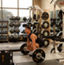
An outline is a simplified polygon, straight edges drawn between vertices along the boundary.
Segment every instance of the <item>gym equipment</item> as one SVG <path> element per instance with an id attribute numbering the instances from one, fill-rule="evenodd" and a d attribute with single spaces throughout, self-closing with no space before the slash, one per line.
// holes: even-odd
<path id="1" fill-rule="evenodd" d="M 14 22 L 10 22 L 9 26 L 12 27 L 14 26 Z"/>
<path id="2" fill-rule="evenodd" d="M 63 11 L 61 9 L 58 14 L 59 18 L 62 19 L 63 19 L 63 15 L 62 17 L 63 14 Z"/>
<path id="3" fill-rule="evenodd" d="M 38 15 L 34 14 L 33 17 L 34 20 L 39 20 L 40 19 L 40 15 Z"/>
<path id="4" fill-rule="evenodd" d="M 48 30 L 44 30 L 42 35 L 45 36 L 49 36 L 49 31 Z"/>
<path id="5" fill-rule="evenodd" d="M 1 51 L 0 52 L 0 65 L 10 65 L 14 64 L 13 61 L 13 53 L 9 51 L 5 51 L 3 50 Z"/>
<path id="6" fill-rule="evenodd" d="M 28 19 L 28 22 L 31 22 L 32 20 L 32 18 L 30 16 Z"/>
<path id="7" fill-rule="evenodd" d="M 28 27 L 32 27 L 33 26 L 31 22 L 26 23 L 30 26 Z"/>
<path id="8" fill-rule="evenodd" d="M 45 52 L 41 49 L 37 49 L 33 52 L 32 57 L 33 61 L 37 63 L 40 63 L 44 61 L 45 59 Z"/>
<path id="9" fill-rule="evenodd" d="M 23 21 L 26 22 L 27 20 L 27 18 L 25 17 L 23 17 Z"/>
<path id="10" fill-rule="evenodd" d="M 62 50 L 63 44 L 59 44 L 59 47 L 58 45 L 57 49 L 60 53 Z"/>
<path id="11" fill-rule="evenodd" d="M 20 22 L 16 21 L 15 23 L 14 21 L 14 26 L 20 27 L 18 26 L 20 26 Z"/>
<path id="12" fill-rule="evenodd" d="M 30 52 L 26 50 L 27 48 L 27 44 L 26 43 L 22 45 L 20 49 L 21 50 L 21 54 L 22 52 L 25 56 L 26 55 Z"/>
<path id="13" fill-rule="evenodd" d="M 54 52 L 55 48 L 53 47 L 50 52 L 50 53 Z"/>
<path id="14" fill-rule="evenodd" d="M 47 12 L 43 12 L 45 13 L 42 13 L 42 18 L 43 20 L 47 20 L 49 18 L 49 14 Z"/>
<path id="15" fill-rule="evenodd" d="M 10 32 L 13 33 L 16 31 L 13 29 L 11 29 Z"/>
<path id="16" fill-rule="evenodd" d="M 14 33 L 13 37 L 15 38 L 13 39 L 18 39 L 19 35 L 16 33 Z"/>
<path id="17" fill-rule="evenodd" d="M 43 28 L 47 29 L 49 26 L 49 25 L 48 21 L 44 21 L 42 25 L 42 29 Z"/>
<path id="18" fill-rule="evenodd" d="M 33 61 L 37 63 L 40 63 L 44 61 L 45 57 L 45 52 L 41 49 L 37 49 L 33 52 L 32 57 Z M 22 52 L 25 56 L 26 55 L 30 52 L 29 51 L 25 49 L 27 49 L 27 44 L 23 44 L 20 49 L 21 50 L 21 54 Z"/>
<path id="19" fill-rule="evenodd" d="M 9 19 L 12 20 L 14 21 L 15 20 L 15 16 L 13 16 Z"/>
<path id="20" fill-rule="evenodd" d="M 60 27 L 62 23 L 61 19 L 60 21 L 56 21 L 56 22 L 55 26 Z"/>
<path id="21" fill-rule="evenodd" d="M 28 24 L 23 24 L 23 27 L 26 27 L 27 25 Z"/>
<path id="22" fill-rule="evenodd" d="M 19 21 L 20 19 L 21 18 L 17 16 L 18 17 L 14 17 L 16 18 L 14 19 Z"/>
<path id="23" fill-rule="evenodd" d="M 20 31 L 17 27 L 14 31 L 17 33 L 21 32 Z"/>
<path id="24" fill-rule="evenodd" d="M 44 46 L 43 44 L 44 47 L 48 47 L 50 42 L 48 39 L 44 39 L 43 42 Z"/>

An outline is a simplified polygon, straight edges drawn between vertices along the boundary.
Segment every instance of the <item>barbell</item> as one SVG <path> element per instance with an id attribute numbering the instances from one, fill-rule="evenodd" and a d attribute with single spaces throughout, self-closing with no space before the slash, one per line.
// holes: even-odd
<path id="1" fill-rule="evenodd" d="M 45 58 L 45 52 L 41 49 L 40 48 L 36 49 L 34 52 L 33 50 L 32 56 L 31 56 L 34 62 L 39 63 L 43 62 Z M 21 53 L 24 53 L 22 54 L 27 55 L 28 53 L 28 56 L 30 52 L 27 50 L 27 44 L 24 44 L 20 47 Z"/>

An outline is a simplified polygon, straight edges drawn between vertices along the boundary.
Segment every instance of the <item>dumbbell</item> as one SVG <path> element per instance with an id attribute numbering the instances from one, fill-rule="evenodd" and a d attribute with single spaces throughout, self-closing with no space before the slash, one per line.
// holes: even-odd
<path id="1" fill-rule="evenodd" d="M 27 20 L 27 18 L 25 17 L 23 17 L 23 21 L 26 22 Z"/>
<path id="2" fill-rule="evenodd" d="M 19 28 L 15 28 L 14 32 L 15 31 L 17 33 L 21 32 L 20 31 Z"/>
<path id="3" fill-rule="evenodd" d="M 15 20 L 15 16 L 13 16 L 9 19 L 11 20 Z"/>
<path id="4" fill-rule="evenodd" d="M 14 25 L 15 26 L 19 27 L 20 26 L 20 22 L 15 22 Z"/>
<path id="5" fill-rule="evenodd" d="M 13 37 L 15 38 L 13 39 L 18 39 L 19 35 L 16 33 L 14 33 Z"/>
<path id="6" fill-rule="evenodd" d="M 10 32 L 13 33 L 16 31 L 13 29 L 11 29 Z"/>
<path id="7" fill-rule="evenodd" d="M 42 49 L 38 48 L 39 49 L 34 50 L 31 57 L 32 57 L 33 61 L 37 63 L 40 63 L 44 61 L 45 59 L 45 53 Z M 21 53 L 23 53 L 25 55 L 29 55 L 30 52 L 26 50 L 27 48 L 27 44 L 26 43 L 24 44 L 20 47 Z"/>
<path id="8" fill-rule="evenodd" d="M 12 27 L 14 26 L 14 22 L 10 22 L 9 26 Z"/>
<path id="9" fill-rule="evenodd" d="M 19 22 L 20 18 L 21 17 L 16 16 L 15 19 L 16 20 L 18 20 Z"/>

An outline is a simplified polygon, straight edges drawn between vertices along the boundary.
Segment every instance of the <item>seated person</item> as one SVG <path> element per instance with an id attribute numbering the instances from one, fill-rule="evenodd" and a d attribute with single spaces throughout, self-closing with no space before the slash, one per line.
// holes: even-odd
<path id="1" fill-rule="evenodd" d="M 25 27 L 25 33 L 27 33 L 27 48 L 29 51 L 33 51 L 38 48 L 39 48 L 39 44 L 36 42 L 37 38 L 37 37 L 33 32 L 32 34 L 31 29 L 28 25 L 26 26 Z"/>

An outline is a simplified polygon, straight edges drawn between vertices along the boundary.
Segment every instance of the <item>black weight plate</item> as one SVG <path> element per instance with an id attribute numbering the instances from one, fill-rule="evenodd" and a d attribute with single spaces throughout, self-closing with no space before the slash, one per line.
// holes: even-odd
<path id="1" fill-rule="evenodd" d="M 49 26 L 49 25 L 48 21 L 44 21 L 42 25 L 42 29 L 43 28 L 47 29 Z"/>
<path id="2" fill-rule="evenodd" d="M 49 31 L 48 30 L 44 30 L 43 32 L 43 36 L 49 36 Z"/>
<path id="3" fill-rule="evenodd" d="M 42 15 L 42 19 L 45 20 L 47 20 L 49 18 L 49 14 L 46 12 L 45 11 Z"/>
<path id="4" fill-rule="evenodd" d="M 33 17 L 34 20 L 39 20 L 40 19 L 40 15 L 38 15 L 34 14 Z"/>
<path id="5" fill-rule="evenodd" d="M 21 53 L 24 53 L 22 54 L 27 55 L 29 52 L 23 49 L 28 46 L 26 45 L 28 44 L 23 44 L 20 48 Z"/>
<path id="6" fill-rule="evenodd" d="M 44 39 L 43 41 L 44 47 L 48 47 L 50 42 L 49 41 L 48 39 Z"/>
<path id="7" fill-rule="evenodd" d="M 36 49 L 33 54 L 32 57 L 33 61 L 37 63 L 40 63 L 44 61 L 45 59 L 45 52 L 41 49 Z M 44 58 L 37 58 L 37 54 L 42 54 L 40 55 Z"/>

